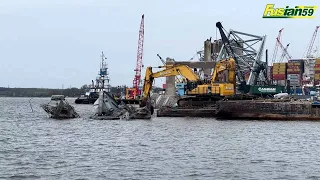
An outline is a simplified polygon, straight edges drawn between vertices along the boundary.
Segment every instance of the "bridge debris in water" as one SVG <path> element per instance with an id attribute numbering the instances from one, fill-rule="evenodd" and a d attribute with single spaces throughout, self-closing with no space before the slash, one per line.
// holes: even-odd
<path id="1" fill-rule="evenodd" d="M 120 102 L 120 103 L 113 98 L 109 93 L 101 91 L 100 93 L 99 91 L 99 97 L 94 104 L 95 112 L 95 113 L 91 118 L 91 119 L 102 120 L 121 120 L 142 119 L 150 119 L 152 114 L 149 109 L 148 107 L 140 108 L 136 108 L 130 105 L 125 104 L 124 102 Z"/>
<path id="2" fill-rule="evenodd" d="M 75 111 L 74 107 L 69 104 L 66 100 L 64 95 L 53 95 L 51 98 L 50 102 L 47 104 L 41 104 L 40 107 L 43 108 L 46 113 L 48 113 L 51 118 L 58 119 L 65 119 L 74 118 L 78 118 L 80 117 L 76 111 Z"/>

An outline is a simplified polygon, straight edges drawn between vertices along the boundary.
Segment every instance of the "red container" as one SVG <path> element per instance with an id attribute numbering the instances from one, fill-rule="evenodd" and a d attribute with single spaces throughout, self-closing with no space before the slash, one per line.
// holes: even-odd
<path id="1" fill-rule="evenodd" d="M 272 79 L 275 80 L 285 80 L 286 78 L 286 74 L 273 74 Z"/>
<path id="2" fill-rule="evenodd" d="M 315 64 L 314 68 L 315 67 L 316 68 L 320 68 L 320 64 Z"/>

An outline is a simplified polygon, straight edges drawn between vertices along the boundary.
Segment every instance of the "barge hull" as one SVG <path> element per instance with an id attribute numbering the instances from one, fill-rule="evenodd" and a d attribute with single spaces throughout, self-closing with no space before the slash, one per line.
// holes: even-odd
<path id="1" fill-rule="evenodd" d="M 234 113 L 231 115 L 218 115 L 217 114 L 216 119 L 221 120 L 284 120 L 288 121 L 305 120 L 310 120 L 319 121 L 320 119 L 320 117 L 312 117 L 309 115 L 295 115 L 291 116 L 278 114 L 266 114 L 248 113 Z"/>
<path id="2" fill-rule="evenodd" d="M 217 103 L 217 109 L 216 119 L 237 119 L 260 120 L 320 120 L 320 108 L 311 104 L 310 102 L 301 102 L 297 101 L 291 102 L 283 102 L 261 101 L 222 101 Z"/>
<path id="3" fill-rule="evenodd" d="M 175 108 L 161 107 L 157 112 L 157 117 L 203 117 L 214 118 L 222 120 L 285 120 L 320 120 L 320 105 L 314 105 L 310 102 L 304 101 L 275 101 L 253 100 L 232 100 L 230 101 L 218 101 L 214 107 L 198 108 L 200 107 L 188 108 Z"/>
<path id="4" fill-rule="evenodd" d="M 216 111 L 216 109 L 214 108 L 210 108 L 204 109 L 200 108 L 194 109 L 196 108 L 190 109 L 182 109 L 176 108 L 178 109 L 170 108 L 161 108 L 156 111 L 157 117 L 208 117 L 210 118 L 215 117 Z"/>

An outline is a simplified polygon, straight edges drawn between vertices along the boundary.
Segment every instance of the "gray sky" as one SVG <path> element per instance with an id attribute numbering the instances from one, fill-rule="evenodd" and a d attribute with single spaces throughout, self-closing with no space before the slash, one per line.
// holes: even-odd
<path id="1" fill-rule="evenodd" d="M 265 6 L 269 3 L 275 3 L 277 7 L 301 5 L 317 5 L 319 1 L 313 0 L 298 1 L 294 0 L 276 1 L 265 0 L 253 1 L 228 1 L 200 0 L 172 0 L 168 1 L 152 0 L 21 0 L 0 0 L 0 53 L 1 62 L 0 71 L 0 86 L 21 87 L 32 87 L 61 88 L 63 83 L 65 88 L 70 86 L 77 87 L 91 82 L 97 75 L 99 68 L 101 50 L 107 55 L 110 71 L 111 85 L 117 85 L 126 84 L 132 86 L 132 82 L 136 60 L 138 35 L 141 15 L 145 13 L 145 36 L 143 62 L 145 66 L 154 66 L 162 64 L 155 54 L 159 53 L 164 58 L 169 56 L 178 60 L 187 60 L 194 56 L 196 51 L 202 49 L 203 41 L 211 36 L 215 39 L 216 29 L 214 24 L 218 21 L 222 21 L 223 26 L 227 29 L 232 29 L 258 35 L 267 35 L 266 48 L 268 48 L 271 56 L 275 43 L 275 39 L 280 29 L 285 28 L 282 36 L 284 45 L 290 42 L 289 53 L 295 58 L 301 58 L 316 26 L 320 24 L 319 8 L 315 13 L 316 19 L 263 19 L 262 17 Z M 165 80 L 156 80 L 156 85 L 161 85 Z M 317 40 L 314 45 L 320 45 Z"/>

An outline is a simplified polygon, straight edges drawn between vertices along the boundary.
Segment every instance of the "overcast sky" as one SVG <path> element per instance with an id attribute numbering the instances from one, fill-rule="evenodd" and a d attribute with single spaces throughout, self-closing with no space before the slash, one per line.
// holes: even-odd
<path id="1" fill-rule="evenodd" d="M 263 19 L 262 17 L 265 6 L 269 3 L 275 3 L 277 7 L 301 5 L 317 5 L 320 1 L 312 0 L 297 1 L 293 0 L 275 1 L 266 0 L 252 1 L 238 1 L 190 0 L 71 0 L 0 0 L 0 19 L 1 25 L 0 34 L 0 86 L 25 87 L 61 88 L 63 83 L 64 87 L 79 87 L 84 84 L 90 83 L 98 74 L 101 51 L 107 56 L 110 70 L 111 86 L 126 84 L 132 86 L 137 51 L 138 33 L 142 14 L 145 14 L 145 36 L 143 62 L 144 66 L 154 66 L 162 64 L 155 54 L 159 53 L 163 58 L 171 57 L 178 61 L 191 59 L 203 46 L 203 41 L 211 36 L 215 39 L 216 29 L 214 24 L 218 21 L 222 21 L 223 26 L 227 29 L 232 29 L 258 35 L 267 35 L 266 48 L 268 48 L 271 56 L 275 43 L 275 39 L 280 29 L 284 27 L 283 36 L 283 44 L 291 43 L 288 52 L 295 58 L 300 58 L 305 51 L 316 25 L 320 24 L 319 8 L 315 13 L 316 19 Z M 165 80 L 156 80 L 156 85 L 161 85 Z M 319 40 L 314 44 L 319 46 Z"/>

